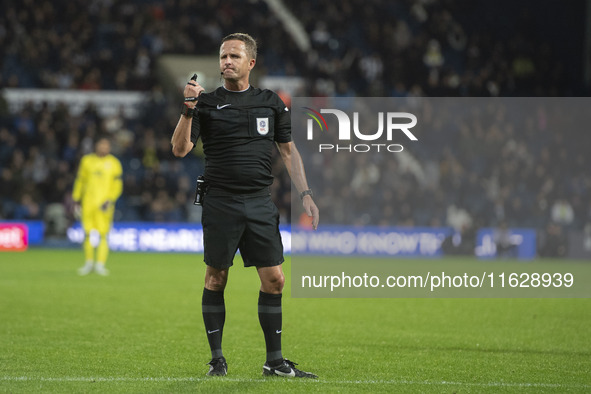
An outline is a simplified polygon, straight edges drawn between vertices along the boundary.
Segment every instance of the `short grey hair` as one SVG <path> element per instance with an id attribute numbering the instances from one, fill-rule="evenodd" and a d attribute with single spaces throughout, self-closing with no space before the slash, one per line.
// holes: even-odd
<path id="1" fill-rule="evenodd" d="M 221 43 L 231 40 L 238 40 L 244 42 L 247 53 L 251 58 L 256 60 L 257 54 L 257 42 L 253 37 L 248 34 L 244 33 L 232 33 L 223 38 Z"/>

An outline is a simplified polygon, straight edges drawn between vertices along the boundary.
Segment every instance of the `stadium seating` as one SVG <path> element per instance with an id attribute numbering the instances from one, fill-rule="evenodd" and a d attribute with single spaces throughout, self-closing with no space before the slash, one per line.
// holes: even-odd
<path id="1" fill-rule="evenodd" d="M 286 2 L 289 10 L 306 33 L 309 50 L 303 52 L 291 33 L 264 1 L 230 1 L 214 8 L 213 2 L 153 1 L 126 0 L 114 3 L 73 1 L 34 4 L 30 1 L 10 2 L 0 19 L 1 81 L 3 87 L 156 91 L 160 88 L 155 66 L 159 54 L 216 54 L 220 38 L 233 31 L 246 31 L 258 38 L 260 50 L 257 68 L 263 75 L 300 76 L 307 82 L 301 96 L 564 96 L 586 94 L 582 88 L 581 53 L 566 53 L 560 35 L 538 34 L 533 22 L 515 2 L 502 1 L 515 12 L 503 14 L 502 29 L 490 29 L 499 19 L 500 12 L 486 1 L 473 1 L 468 9 L 463 2 L 406 1 L 402 2 L 347 0 L 337 3 L 326 0 Z M 109 129 L 109 121 L 89 107 L 79 116 L 62 107 L 50 110 L 32 104 L 14 113 L 3 102 L 0 108 L 0 180 L 2 184 L 0 219 L 45 219 L 52 222 L 51 231 L 63 233 L 63 214 L 70 215 L 72 181 L 80 157 L 91 149 L 91 139 L 99 132 L 111 132 L 119 142 L 114 153 L 122 160 L 125 176 L 124 196 L 118 204 L 116 220 L 199 221 L 192 207 L 193 179 L 202 169 L 202 159 L 192 155 L 180 162 L 170 154 L 169 139 L 177 118 L 169 115 L 179 106 L 176 97 L 148 105 L 138 119 L 119 118 L 117 131 Z M 421 165 L 437 174 L 438 186 L 419 183 L 414 175 L 392 164 L 343 162 L 336 168 L 358 179 L 368 171 L 391 175 L 389 182 L 396 182 L 397 194 L 370 196 L 352 191 L 348 214 L 365 225 L 445 225 L 452 202 L 466 212 L 477 225 L 495 225 L 502 218 L 514 226 L 544 227 L 552 220 L 551 211 L 555 200 L 572 208 L 574 219 L 565 225 L 580 228 L 591 221 L 591 174 L 578 170 L 591 168 L 584 144 L 557 136 L 558 131 L 545 129 L 534 140 L 525 135 L 514 139 L 516 146 L 506 147 L 503 159 L 478 160 L 473 152 L 492 138 L 509 139 L 508 130 L 494 137 L 492 130 L 476 135 L 447 131 L 441 138 L 454 138 L 457 145 L 430 145 L 418 153 Z M 273 192 L 284 221 L 289 221 L 290 183 L 285 170 L 276 165 Z M 321 211 L 337 191 L 329 189 L 323 174 L 310 168 L 310 182 L 317 193 Z M 500 187 L 508 191 L 501 199 L 487 200 L 478 179 L 498 173 Z M 578 7 L 554 7 L 561 17 L 553 21 L 577 20 Z M 542 180 L 553 183 L 553 189 L 542 197 L 536 190 Z M 323 223 L 338 223 L 352 218 L 323 216 Z M 534 158 L 539 165 L 523 169 L 523 157 Z M 552 141 L 551 153 L 537 140 Z M 575 32 L 582 32 L 582 23 L 570 23 Z M 577 176 L 563 177 L 575 167 Z M 552 7 L 552 2 L 542 0 L 543 6 Z M 376 207 L 362 216 L 367 206 Z M 484 16 L 475 23 L 474 14 Z"/>

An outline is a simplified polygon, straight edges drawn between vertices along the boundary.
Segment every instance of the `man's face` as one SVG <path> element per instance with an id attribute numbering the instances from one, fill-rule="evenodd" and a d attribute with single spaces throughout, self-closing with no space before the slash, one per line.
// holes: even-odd
<path id="1" fill-rule="evenodd" d="M 248 56 L 244 42 L 239 40 L 229 40 L 221 44 L 220 51 L 220 69 L 225 80 L 238 81 L 248 77 L 250 71 L 254 66 L 256 61 Z"/>
<path id="2" fill-rule="evenodd" d="M 109 140 L 105 139 L 100 139 L 96 144 L 96 154 L 101 157 L 105 156 L 110 153 L 110 144 Z"/>

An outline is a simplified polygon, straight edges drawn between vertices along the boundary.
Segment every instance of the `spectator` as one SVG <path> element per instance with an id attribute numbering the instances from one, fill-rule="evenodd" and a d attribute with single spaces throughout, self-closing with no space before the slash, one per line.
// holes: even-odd
<path id="1" fill-rule="evenodd" d="M 574 219 L 574 211 L 572 206 L 567 200 L 563 198 L 559 198 L 553 203 L 551 210 L 551 218 L 553 222 L 564 227 L 568 227 L 573 223 Z"/>
<path id="2" fill-rule="evenodd" d="M 496 247 L 496 256 L 503 258 L 517 258 L 517 245 L 512 239 L 510 231 L 506 222 L 503 221 L 494 232 L 493 237 L 494 242 Z"/>
<path id="3" fill-rule="evenodd" d="M 563 232 L 562 228 L 558 225 L 550 222 L 543 233 L 541 234 L 538 252 L 541 257 L 550 257 L 554 258 L 565 257 L 568 251 L 567 239 Z"/>

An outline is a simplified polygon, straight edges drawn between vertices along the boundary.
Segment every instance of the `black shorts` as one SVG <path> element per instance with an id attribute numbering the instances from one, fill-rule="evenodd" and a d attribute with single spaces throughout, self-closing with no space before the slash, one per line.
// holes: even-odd
<path id="1" fill-rule="evenodd" d="M 205 196 L 202 208 L 202 220 L 204 243 L 204 260 L 206 264 L 218 269 L 226 269 L 233 265 L 234 255 L 239 248 L 245 267 L 254 266 L 260 267 L 275 266 L 283 263 L 283 247 L 279 230 L 279 212 L 272 200 L 268 188 L 260 192 L 244 195 L 233 194 L 216 189 L 210 188 Z"/>

